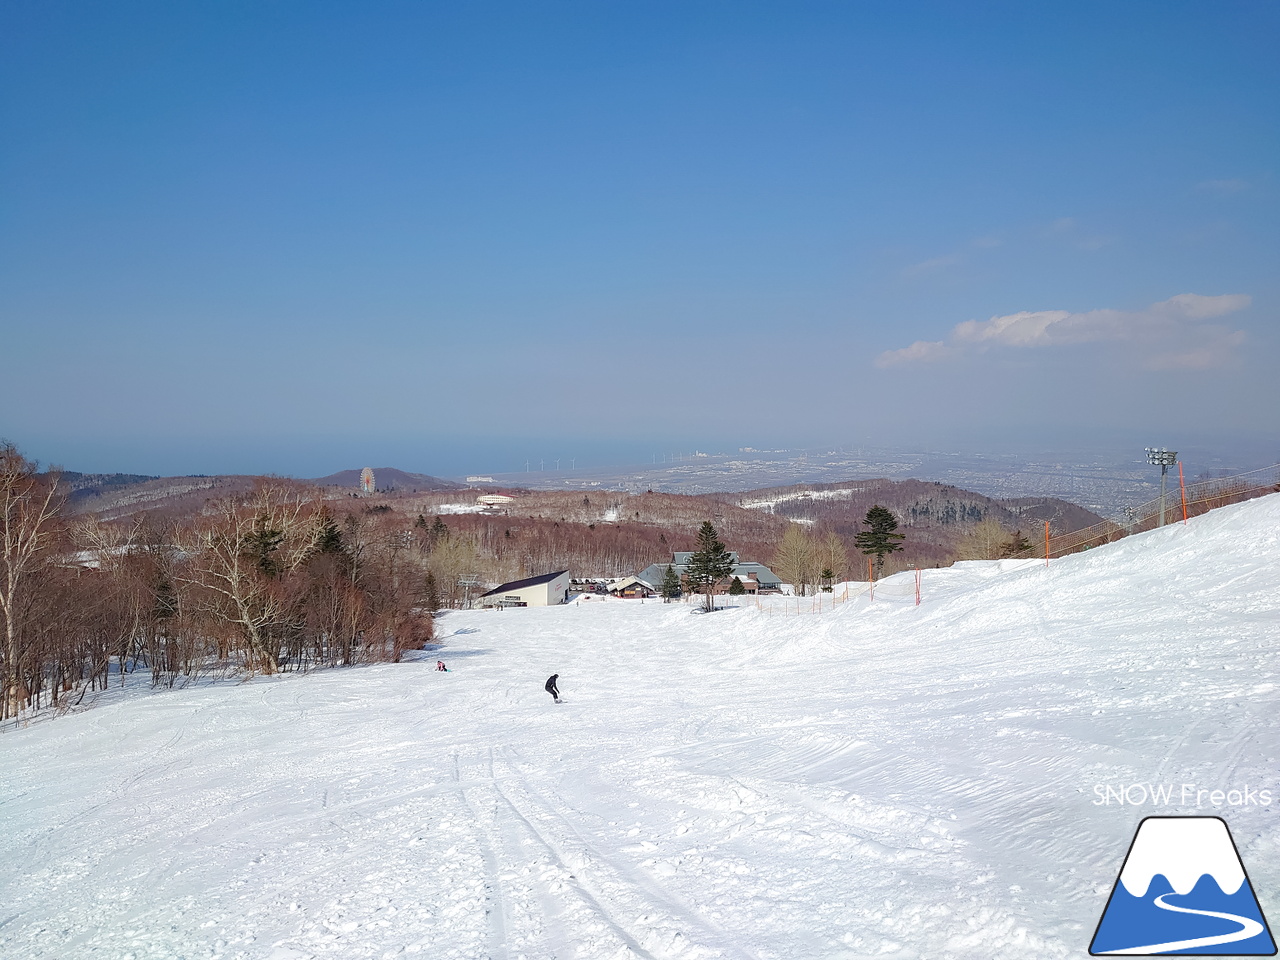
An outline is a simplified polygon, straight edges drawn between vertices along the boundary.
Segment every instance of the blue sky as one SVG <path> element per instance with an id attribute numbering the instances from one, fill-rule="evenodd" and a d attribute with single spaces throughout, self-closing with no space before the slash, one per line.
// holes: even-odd
<path id="1" fill-rule="evenodd" d="M 1034 449 L 1112 442 L 1280 445 L 1274 378 L 1280 359 L 1280 183 L 1280 6 L 1273 3 L 182 3 L 9 2 L 0 8 L 0 433 L 32 456 L 84 471 L 321 473 L 374 461 L 442 475 L 515 469 L 529 456 L 648 461 L 653 450 L 849 444 Z"/>

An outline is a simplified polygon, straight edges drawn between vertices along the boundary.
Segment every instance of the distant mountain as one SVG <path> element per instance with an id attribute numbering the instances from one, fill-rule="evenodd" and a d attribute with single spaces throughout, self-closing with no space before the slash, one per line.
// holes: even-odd
<path id="1" fill-rule="evenodd" d="M 463 485 L 428 475 L 407 472 L 388 467 L 377 467 L 373 469 L 376 488 L 380 491 L 422 492 L 464 489 Z M 332 487 L 348 487 L 354 490 L 358 487 L 361 469 L 349 469 L 309 481 L 319 486 Z"/>

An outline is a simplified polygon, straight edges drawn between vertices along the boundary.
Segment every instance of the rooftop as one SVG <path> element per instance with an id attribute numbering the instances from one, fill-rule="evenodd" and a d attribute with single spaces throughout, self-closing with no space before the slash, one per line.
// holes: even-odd
<path id="1" fill-rule="evenodd" d="M 551 573 L 523 579 L 502 584 L 482 595 L 484 597 L 517 590 L 550 582 L 563 575 L 568 573 L 567 569 Z"/>

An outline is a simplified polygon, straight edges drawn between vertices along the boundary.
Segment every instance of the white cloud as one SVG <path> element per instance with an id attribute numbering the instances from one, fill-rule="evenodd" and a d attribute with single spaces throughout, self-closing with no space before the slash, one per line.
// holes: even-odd
<path id="1" fill-rule="evenodd" d="M 897 350 L 883 352 L 875 361 L 877 367 L 886 368 L 906 363 L 931 362 L 943 359 L 953 351 L 940 341 L 917 341 L 908 347 Z"/>
<path id="2" fill-rule="evenodd" d="M 919 341 L 906 348 L 882 353 L 875 363 L 880 367 L 940 360 L 966 350 L 984 350 L 994 348 L 1040 348 L 1089 343 L 1128 343 L 1139 351 L 1141 364 L 1150 369 L 1205 369 L 1225 365 L 1245 338 L 1243 332 L 1210 321 L 1247 308 L 1252 303 L 1248 295 L 1204 296 L 1187 292 L 1137 311 L 1102 309 L 1077 313 L 1066 311 L 1026 311 L 993 317 L 985 321 L 968 320 L 955 326 L 948 341 Z"/>
<path id="3" fill-rule="evenodd" d="M 1025 312 L 994 317 L 985 322 L 967 321 L 957 325 L 953 330 L 952 339 L 962 343 L 980 343 L 993 342 L 1016 346 L 1031 346 L 1049 341 L 1051 335 L 1049 331 L 1050 327 L 1072 317 L 1067 311 L 1045 311 Z"/>
<path id="4" fill-rule="evenodd" d="M 1251 297 L 1247 295 L 1204 296 L 1193 294 L 1180 294 L 1152 307 L 1176 316 L 1180 314 L 1191 320 L 1198 320 L 1214 318 L 1244 309 L 1251 305 Z"/>

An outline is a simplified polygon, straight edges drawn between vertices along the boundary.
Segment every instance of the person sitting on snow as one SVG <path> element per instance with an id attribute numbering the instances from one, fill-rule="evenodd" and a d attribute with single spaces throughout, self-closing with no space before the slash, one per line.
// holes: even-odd
<path id="1" fill-rule="evenodd" d="M 437 671 L 449 672 L 443 661 L 438 660 L 437 663 Z"/>

